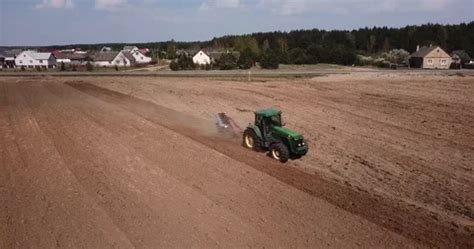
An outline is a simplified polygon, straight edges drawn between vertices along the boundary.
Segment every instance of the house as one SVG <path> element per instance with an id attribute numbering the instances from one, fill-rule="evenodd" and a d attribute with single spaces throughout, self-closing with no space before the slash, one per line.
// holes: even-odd
<path id="1" fill-rule="evenodd" d="M 111 52 L 112 50 L 112 48 L 110 47 L 104 47 L 106 46 L 102 47 L 100 51 L 101 53 L 104 52 Z"/>
<path id="2" fill-rule="evenodd" d="M 0 63 L 0 67 L 3 68 L 14 68 L 16 67 L 15 63 L 15 59 L 22 51 L 18 49 L 12 49 L 14 50 L 10 50 L 2 52 L 3 59 L 3 63 Z"/>
<path id="3" fill-rule="evenodd" d="M 124 46 L 123 51 L 127 51 L 130 52 L 135 51 L 140 49 L 136 46 Z"/>
<path id="4" fill-rule="evenodd" d="M 205 51 L 201 50 L 194 54 L 193 59 L 194 64 L 200 65 L 204 65 L 211 64 L 212 61 L 210 56 Z"/>
<path id="5" fill-rule="evenodd" d="M 4 68 L 5 56 L 4 55 L 0 53 L 0 69 L 3 69 Z"/>
<path id="6" fill-rule="evenodd" d="M 229 54 L 231 54 L 238 60 L 240 56 L 240 53 L 236 51 L 209 51 L 201 50 L 199 51 L 194 53 L 192 52 L 188 52 L 188 54 L 194 54 L 193 57 L 193 62 L 198 65 L 204 65 L 208 64 L 215 63 L 224 55 Z"/>
<path id="7" fill-rule="evenodd" d="M 431 69 L 449 69 L 451 65 L 452 61 L 451 56 L 438 46 L 432 46 L 428 47 L 417 48 L 417 51 L 410 56 L 410 66 L 414 68 Z"/>
<path id="8" fill-rule="evenodd" d="M 130 52 L 120 51 L 122 52 L 102 52 L 91 55 L 91 59 L 94 65 L 100 67 L 116 67 L 114 66 L 123 67 L 129 67 L 135 64 L 135 60 L 133 56 Z"/>
<path id="9" fill-rule="evenodd" d="M 139 49 L 138 47 L 134 46 L 125 46 L 123 49 L 124 52 L 127 52 L 131 53 L 135 60 L 137 64 L 146 64 L 151 62 L 152 60 L 152 58 L 145 55 L 144 51 L 148 51 L 148 49 L 144 50 L 145 49 Z"/>
<path id="10" fill-rule="evenodd" d="M 22 52 L 15 58 L 15 63 L 16 67 L 35 68 L 55 68 L 56 64 L 56 59 L 53 54 L 48 52 L 46 53 L 38 52 L 31 50 L 27 50 Z"/>
<path id="11" fill-rule="evenodd" d="M 81 65 L 85 65 L 89 59 L 89 55 L 86 53 L 76 53 L 55 51 L 53 53 L 57 60 L 57 64 L 61 64 L 61 63 L 79 66 Z"/>

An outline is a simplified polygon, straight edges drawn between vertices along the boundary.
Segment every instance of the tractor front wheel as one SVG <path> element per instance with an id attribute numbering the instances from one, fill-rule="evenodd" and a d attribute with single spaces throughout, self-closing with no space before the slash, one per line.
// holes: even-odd
<path id="1" fill-rule="evenodd" d="M 274 159 L 278 160 L 283 163 L 286 163 L 289 159 L 290 156 L 289 153 L 287 146 L 282 143 L 275 143 L 270 146 L 270 154 Z"/>
<path id="2" fill-rule="evenodd" d="M 253 130 L 248 129 L 244 131 L 243 138 L 243 144 L 246 148 L 254 150 L 258 150 L 258 139 Z"/>

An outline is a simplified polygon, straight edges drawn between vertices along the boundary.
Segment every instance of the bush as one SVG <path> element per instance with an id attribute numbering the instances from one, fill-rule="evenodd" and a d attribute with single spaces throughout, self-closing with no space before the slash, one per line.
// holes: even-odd
<path id="1" fill-rule="evenodd" d="M 185 70 L 194 70 L 196 65 L 194 63 L 192 58 L 183 53 L 184 54 L 179 55 L 178 59 L 170 63 L 170 69 L 174 71 Z"/>
<path id="2" fill-rule="evenodd" d="M 172 71 L 179 71 L 180 69 L 178 63 L 176 61 L 172 61 L 169 66 Z"/>
<path id="3" fill-rule="evenodd" d="M 279 58 L 277 54 L 271 51 L 263 55 L 260 61 L 260 66 L 265 69 L 278 69 L 279 67 Z"/>
<path id="4" fill-rule="evenodd" d="M 398 64 L 407 63 L 409 59 L 410 55 L 410 53 L 402 49 L 394 49 L 386 53 L 384 53 L 380 56 L 385 59 L 389 62 L 391 63 Z"/>
<path id="5" fill-rule="evenodd" d="M 87 62 L 86 66 L 86 70 L 90 72 L 94 70 L 94 66 L 89 62 Z"/>
<path id="6" fill-rule="evenodd" d="M 60 69 L 60 71 L 66 71 L 65 63 L 63 62 L 61 62 Z"/>
<path id="7" fill-rule="evenodd" d="M 25 71 L 26 70 L 25 66 L 21 66 L 20 70 L 21 68 L 21 71 Z"/>
<path id="8" fill-rule="evenodd" d="M 237 59 L 235 57 L 232 53 L 223 53 L 217 62 L 216 64 L 219 69 L 222 70 L 232 70 L 237 68 L 238 67 L 237 63 Z"/>
<path id="9" fill-rule="evenodd" d="M 115 71 L 119 71 L 119 68 L 116 64 L 115 67 Z"/>
<path id="10" fill-rule="evenodd" d="M 356 57 L 357 59 L 356 64 L 362 66 L 372 65 L 374 64 L 374 60 L 371 56 L 357 55 Z"/>

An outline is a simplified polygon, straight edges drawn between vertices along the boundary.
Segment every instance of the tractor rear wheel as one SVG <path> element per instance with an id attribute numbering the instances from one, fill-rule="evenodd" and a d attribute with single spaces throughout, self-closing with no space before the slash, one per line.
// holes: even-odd
<path id="1" fill-rule="evenodd" d="M 270 146 L 270 154 L 274 159 L 278 160 L 283 163 L 286 163 L 289 159 L 290 156 L 289 153 L 287 146 L 282 143 L 275 143 Z"/>
<path id="2" fill-rule="evenodd" d="M 243 144 L 246 148 L 254 150 L 258 150 L 258 146 L 259 142 L 258 139 L 253 130 L 249 129 L 246 129 L 243 135 Z"/>

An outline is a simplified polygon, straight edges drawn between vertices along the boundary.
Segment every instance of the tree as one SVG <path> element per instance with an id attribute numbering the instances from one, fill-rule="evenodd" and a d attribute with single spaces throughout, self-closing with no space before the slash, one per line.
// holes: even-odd
<path id="1" fill-rule="evenodd" d="M 384 41 L 383 50 L 384 52 L 388 52 L 390 49 L 390 42 L 388 37 L 385 37 Z"/>
<path id="2" fill-rule="evenodd" d="M 306 50 L 301 48 L 296 48 L 289 50 L 289 56 L 288 54 L 290 64 L 294 64 L 298 65 L 307 64 L 308 60 Z"/>
<path id="3" fill-rule="evenodd" d="M 247 35 L 245 36 L 240 36 L 235 38 L 234 41 L 234 49 L 238 51 L 242 52 L 247 48 L 251 50 L 253 54 L 257 57 L 260 55 L 261 51 L 258 45 L 258 43 L 255 37 Z"/>
<path id="4" fill-rule="evenodd" d="M 168 59 L 175 59 L 176 57 L 177 47 L 176 43 L 174 39 L 172 39 L 172 40 L 168 42 L 167 47 L 166 54 Z"/>
<path id="5" fill-rule="evenodd" d="M 242 51 L 238 61 L 237 63 L 239 68 L 242 69 L 249 69 L 253 67 L 256 57 L 256 56 L 249 47 L 243 50 L 245 51 Z"/>
<path id="6" fill-rule="evenodd" d="M 279 67 L 279 59 L 276 53 L 272 51 L 269 51 L 263 55 L 260 61 L 260 66 L 265 69 L 278 69 Z"/>
<path id="7" fill-rule="evenodd" d="M 277 41 L 277 52 L 279 56 L 279 61 L 284 64 L 285 64 L 289 63 L 289 59 L 288 52 L 289 48 L 287 39 L 283 38 L 278 38 Z"/>
<path id="8" fill-rule="evenodd" d="M 192 58 L 185 53 L 183 53 L 178 56 L 177 60 L 172 61 L 170 64 L 170 69 L 174 71 L 187 70 L 194 70 L 196 65 L 194 63 Z"/>
<path id="9" fill-rule="evenodd" d="M 237 68 L 237 60 L 233 54 L 231 53 L 223 53 L 219 59 L 218 59 L 216 64 L 219 69 L 222 70 L 232 70 Z"/>
<path id="10" fill-rule="evenodd" d="M 382 56 L 385 59 L 391 63 L 398 64 L 407 63 L 410 56 L 410 53 L 405 50 L 401 49 L 393 49 L 387 53 L 383 53 Z"/>
<path id="11" fill-rule="evenodd" d="M 468 63 L 471 59 L 471 58 L 467 52 L 463 50 L 457 50 L 452 52 L 454 53 L 452 54 L 458 55 L 461 61 L 461 65 L 462 64 Z"/>
<path id="12" fill-rule="evenodd" d="M 322 47 L 318 45 L 314 44 L 311 44 L 306 51 L 305 57 L 306 59 L 305 63 L 310 64 L 315 64 L 319 63 L 319 58 L 321 57 L 322 53 Z"/>

